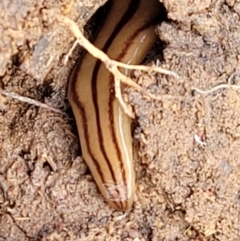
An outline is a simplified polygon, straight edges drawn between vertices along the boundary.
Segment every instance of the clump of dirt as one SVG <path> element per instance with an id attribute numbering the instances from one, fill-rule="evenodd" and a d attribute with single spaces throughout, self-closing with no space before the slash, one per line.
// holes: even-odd
<path id="1" fill-rule="evenodd" d="M 0 40 L 0 46 L 7 46 L 0 56 L 2 80 L 1 85 L 5 91 L 17 93 L 51 105 L 62 110 L 62 115 L 21 101 L 1 98 L 0 137 L 0 240 L 172 240 L 231 241 L 238 240 L 240 235 L 239 221 L 240 205 L 240 167 L 239 163 L 240 149 L 240 126 L 239 71 L 240 5 L 237 1 L 190 1 L 163 1 L 168 17 L 157 27 L 157 32 L 164 46 L 161 66 L 177 73 L 179 78 L 161 75 L 152 76 L 136 73 L 136 81 L 147 87 L 149 92 L 162 96 L 162 100 L 148 99 L 132 88 L 126 88 L 124 96 L 133 107 L 136 114 L 136 127 L 134 133 L 136 152 L 134 163 L 136 172 L 136 195 L 134 204 L 131 210 L 126 213 L 114 210 L 104 201 L 85 163 L 81 158 L 76 127 L 66 96 L 67 80 L 79 51 L 75 51 L 67 65 L 64 65 L 64 56 L 71 47 L 73 39 L 70 32 L 56 21 L 56 14 L 63 14 L 75 19 L 81 27 L 103 2 L 93 0 L 77 2 L 71 0 L 64 3 L 55 1 L 39 2 L 30 1 L 20 8 L 9 1 L 3 1 L 1 11 L 5 24 L 0 23 L 4 30 Z M 15 14 L 15 24 L 8 19 Z M 6 66 L 13 54 L 10 65 Z M 10 43 L 13 50 L 7 49 Z M 18 33 L 13 34 L 13 28 Z"/>

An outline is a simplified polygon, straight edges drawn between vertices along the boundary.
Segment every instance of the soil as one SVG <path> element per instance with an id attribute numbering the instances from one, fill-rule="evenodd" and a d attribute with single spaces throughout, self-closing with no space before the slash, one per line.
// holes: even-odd
<path id="1" fill-rule="evenodd" d="M 0 23 L 2 31 L 0 38 L 1 86 L 4 91 L 31 98 L 59 109 L 61 114 L 13 98 L 0 97 L 0 240 L 90 240 L 178 241 L 236 241 L 240 239 L 239 215 L 240 211 L 240 113 L 239 83 L 240 67 L 240 2 L 232 0 L 204 1 L 162 0 L 167 16 L 158 26 L 157 30 L 163 50 L 159 56 L 161 66 L 178 74 L 179 78 L 157 74 L 153 75 L 136 73 L 135 79 L 150 92 L 162 96 L 162 100 L 149 99 L 130 87 L 126 87 L 124 97 L 133 108 L 136 115 L 134 133 L 136 184 L 136 195 L 132 209 L 126 212 L 116 211 L 105 202 L 98 190 L 90 172 L 81 155 L 76 126 L 66 95 L 68 76 L 82 49 L 77 48 L 65 64 L 65 57 L 72 45 L 74 39 L 71 33 L 55 19 L 58 13 L 75 19 L 81 29 L 86 22 L 104 1 L 91 0 L 81 1 L 11 1 L 5 0 L 0 3 L 1 14 Z"/>

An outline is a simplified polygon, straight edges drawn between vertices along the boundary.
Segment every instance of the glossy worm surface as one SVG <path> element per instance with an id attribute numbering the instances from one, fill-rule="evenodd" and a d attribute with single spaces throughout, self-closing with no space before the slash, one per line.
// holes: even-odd
<path id="1" fill-rule="evenodd" d="M 131 121 L 123 111 L 115 96 L 113 76 L 108 71 L 102 63 L 87 53 L 84 58 L 75 67 L 70 77 L 68 92 L 68 99 L 73 110 L 77 125 L 79 134 L 83 157 L 88 165 L 95 180 L 103 196 L 111 206 L 119 210 L 128 210 L 132 205 L 135 192 L 135 175 L 133 165 L 131 127 Z M 140 64 L 156 39 L 153 22 L 158 16 L 160 12 L 160 8 L 158 0 L 113 0 L 110 9 L 93 45 L 105 52 L 110 58 L 129 64 Z M 121 70 L 126 74 L 129 73 L 125 70 Z"/>

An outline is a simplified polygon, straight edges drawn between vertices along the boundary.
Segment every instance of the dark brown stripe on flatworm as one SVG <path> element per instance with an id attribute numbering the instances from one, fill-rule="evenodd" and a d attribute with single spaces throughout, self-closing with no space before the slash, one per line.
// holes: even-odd
<path id="1" fill-rule="evenodd" d="M 139 33 L 144 30 L 153 25 L 156 21 L 158 17 L 148 22 L 135 31 L 129 38 L 125 43 L 125 48 L 119 54 L 115 60 L 120 61 L 123 59 L 128 50 L 132 43 L 132 39 L 133 41 Z M 109 92 L 111 93 L 108 106 L 109 106 L 109 115 L 110 123 L 113 123 L 113 102 L 115 98 L 115 94 L 114 83 L 113 75 L 112 74 L 110 75 L 111 81 L 109 81 Z M 117 139 L 116 135 L 114 131 L 113 124 L 111 127 L 111 131 L 113 139 L 114 144 L 116 148 L 118 159 L 120 163 L 120 167 L 123 172 L 122 174 L 123 174 L 124 185 L 126 185 L 127 180 L 126 179 L 126 174 L 122 159 L 121 152 L 118 147 L 117 143 Z M 127 198 L 128 196 L 128 190 L 126 187 L 126 192 L 125 194 Z M 107 47 L 110 47 L 108 46 L 112 44 L 109 41 L 109 44 Z M 133 15 L 136 11 L 137 9 L 135 9 L 135 12 L 131 14 Z M 140 2 L 141 1 L 138 1 L 138 5 Z"/>
<path id="2" fill-rule="evenodd" d="M 79 72 L 81 68 L 81 64 L 79 65 L 78 64 L 75 66 L 79 66 L 79 68 L 75 68 L 70 79 L 70 81 L 73 83 L 69 86 L 71 86 L 71 90 L 70 90 L 73 96 L 73 100 L 78 107 L 79 109 L 82 120 L 82 122 L 84 133 L 84 137 L 86 141 L 86 144 L 88 152 L 96 167 L 96 169 L 97 169 L 102 182 L 104 182 L 104 175 L 98 162 L 91 150 L 90 148 L 90 144 L 89 140 L 90 140 L 89 136 L 88 127 L 88 122 L 87 120 L 85 108 L 83 106 L 80 100 L 79 99 L 78 95 L 75 90 L 76 90 L 75 86 L 77 78 L 78 72 Z M 80 61 L 82 61 L 81 59 Z"/>
<path id="3" fill-rule="evenodd" d="M 112 177 L 112 178 L 116 184 L 117 183 L 117 179 L 115 175 L 114 176 L 114 171 L 110 163 L 109 157 L 107 155 L 103 141 L 103 135 L 100 124 L 100 115 L 98 105 L 98 99 L 97 82 L 98 72 L 101 65 L 101 61 L 97 61 L 94 68 L 92 76 L 92 98 L 94 105 L 96 116 L 96 120 L 99 136 L 99 142 L 101 150 L 106 161 Z M 103 52 L 107 52 L 107 51 L 111 44 L 114 39 L 118 33 L 124 26 L 132 17 L 133 14 L 137 11 L 140 1 L 136 1 L 132 0 L 127 10 L 122 17 L 109 38 L 105 44 L 103 48 Z M 125 183 L 126 181 L 126 174 L 125 169 L 123 165 L 123 158 L 117 142 L 117 137 L 116 137 L 113 125 L 113 115 L 112 104 L 115 97 L 114 93 L 113 92 L 114 98 L 112 98 L 112 92 L 110 95 L 109 104 L 111 109 L 109 111 L 109 118 L 112 125 L 110 125 L 112 137 L 113 137 L 113 143 L 114 143 L 118 159 L 120 163 L 120 167 L 123 172 L 123 177 Z M 113 78 L 111 77 L 112 81 L 110 81 L 111 88 L 112 88 L 113 82 Z M 120 202 L 121 207 L 123 208 L 123 204 Z M 118 190 L 118 194 L 120 197 L 120 194 Z"/>

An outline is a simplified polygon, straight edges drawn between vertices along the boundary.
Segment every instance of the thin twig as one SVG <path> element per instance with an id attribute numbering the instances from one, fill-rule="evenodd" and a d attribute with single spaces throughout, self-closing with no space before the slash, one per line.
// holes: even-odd
<path id="1" fill-rule="evenodd" d="M 152 94 L 151 94 L 142 87 L 136 83 L 130 78 L 121 73 L 118 67 L 129 69 L 141 70 L 149 72 L 153 71 L 164 74 L 171 75 L 177 78 L 179 77 L 176 74 L 168 70 L 160 68 L 161 67 L 155 66 L 129 65 L 111 59 L 103 52 L 97 48 L 87 40 L 79 29 L 76 23 L 70 19 L 66 17 L 62 16 L 57 16 L 58 20 L 66 25 L 74 35 L 76 39 L 74 45 L 71 50 L 66 57 L 68 59 L 69 55 L 72 54 L 73 47 L 75 47 L 77 43 L 87 50 L 92 56 L 100 60 L 104 63 L 106 67 L 113 75 L 115 79 L 115 87 L 116 97 L 126 113 L 127 114 L 132 117 L 134 116 L 132 110 L 128 108 L 124 101 L 123 101 L 121 93 L 120 82 L 122 82 L 136 89 L 141 92 L 145 95 L 153 99 L 160 99 L 163 97 L 158 97 Z"/>
<path id="2" fill-rule="evenodd" d="M 0 88 L 0 94 L 4 96 L 12 98 L 20 101 L 23 102 L 37 106 L 53 111 L 57 113 L 59 113 L 63 114 L 61 110 L 55 108 L 41 102 L 24 96 L 19 95 L 15 93 L 13 93 L 7 92 Z"/>
<path id="3" fill-rule="evenodd" d="M 213 89 L 206 90 L 202 90 L 198 88 L 194 87 L 191 88 L 191 89 L 196 91 L 197 92 L 201 94 L 206 95 L 210 94 L 221 89 L 226 89 L 224 88 L 233 89 L 240 89 L 240 86 L 238 85 L 223 84 L 219 84 L 221 85 L 218 85 L 212 88 Z"/>
<path id="4" fill-rule="evenodd" d="M 116 64 L 116 66 L 121 67 L 128 69 L 137 70 L 141 70 L 147 72 L 155 72 L 172 76 L 178 79 L 180 77 L 175 73 L 166 69 L 164 69 L 155 65 L 150 66 L 138 65 L 131 65 L 120 62 L 114 60 L 110 60 L 113 61 L 111 62 Z"/>

